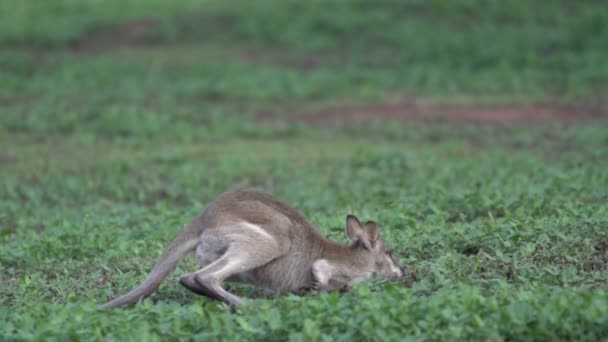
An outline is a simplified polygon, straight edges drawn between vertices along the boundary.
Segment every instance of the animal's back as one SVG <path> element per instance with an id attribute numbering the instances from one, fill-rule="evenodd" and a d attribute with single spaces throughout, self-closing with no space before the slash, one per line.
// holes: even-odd
<path id="1" fill-rule="evenodd" d="M 305 218 L 295 209 L 267 194 L 252 191 L 242 190 L 233 190 L 224 193 L 219 196 L 215 202 L 210 205 L 206 212 L 212 219 L 214 227 L 220 227 L 242 221 L 259 226 L 272 234 L 283 235 L 289 232 L 290 238 L 307 237 L 311 234 L 319 237 L 321 236 Z"/>

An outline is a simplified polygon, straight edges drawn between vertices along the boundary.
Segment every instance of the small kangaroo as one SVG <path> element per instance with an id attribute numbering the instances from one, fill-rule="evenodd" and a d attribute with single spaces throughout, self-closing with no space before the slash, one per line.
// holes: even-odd
<path id="1" fill-rule="evenodd" d="M 222 194 L 213 202 L 178 235 L 158 261 L 148 277 L 143 283 L 126 294 L 103 305 L 103 310 L 134 303 L 155 291 L 163 280 L 173 271 L 179 260 L 189 252 L 196 250 L 196 256 L 202 268 L 195 272 L 183 275 L 179 280 L 182 285 L 194 293 L 222 301 L 232 306 L 242 305 L 242 299 L 224 289 L 221 284 L 225 281 L 243 282 L 280 292 L 305 292 L 309 290 L 332 290 L 343 289 L 355 283 L 374 277 L 381 277 L 395 281 L 403 276 L 403 269 L 396 261 L 387 245 L 380 239 L 377 224 L 370 221 L 363 224 L 353 215 L 346 216 L 346 234 L 351 241 L 350 245 L 345 246 L 326 239 L 297 211 L 267 194 L 242 190 L 234 190 Z"/>

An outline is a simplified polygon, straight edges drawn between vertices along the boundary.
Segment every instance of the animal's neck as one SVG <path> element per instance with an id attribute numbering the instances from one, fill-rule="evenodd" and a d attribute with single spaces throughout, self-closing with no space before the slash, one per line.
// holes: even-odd
<path id="1" fill-rule="evenodd" d="M 329 240 L 325 240 L 321 249 L 321 254 L 317 257 L 325 259 L 333 265 L 343 270 L 351 272 L 355 270 L 363 270 L 369 261 L 365 252 L 358 248 L 346 245 L 342 245 Z"/>

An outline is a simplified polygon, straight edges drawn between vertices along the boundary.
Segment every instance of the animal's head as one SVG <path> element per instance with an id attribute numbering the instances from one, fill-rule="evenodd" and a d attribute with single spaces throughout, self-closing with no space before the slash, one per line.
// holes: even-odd
<path id="1" fill-rule="evenodd" d="M 374 221 L 369 221 L 363 224 L 353 215 L 348 215 L 346 219 L 346 234 L 352 243 L 351 248 L 359 249 L 361 254 L 365 256 L 365 259 L 369 259 L 368 265 L 373 276 L 394 280 L 400 279 L 404 273 L 403 268 L 396 260 L 390 247 L 380 238 L 378 225 Z"/>

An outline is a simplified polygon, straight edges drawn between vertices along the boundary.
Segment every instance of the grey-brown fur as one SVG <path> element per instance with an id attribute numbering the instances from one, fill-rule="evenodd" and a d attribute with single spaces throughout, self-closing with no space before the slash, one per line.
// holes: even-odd
<path id="1" fill-rule="evenodd" d="M 308 289 L 331 290 L 343 288 L 353 283 L 377 276 L 394 279 L 402 276 L 401 269 L 392 257 L 385 243 L 379 239 L 376 223 L 361 224 L 358 219 L 351 215 L 347 217 L 346 232 L 353 242 L 346 247 L 324 238 L 299 212 L 268 195 L 252 191 L 236 190 L 222 194 L 173 241 L 142 284 L 125 295 L 104 304 L 101 308 L 112 308 L 134 303 L 152 293 L 169 274 L 184 255 L 194 250 L 203 267 L 198 271 L 180 277 L 180 283 L 193 292 L 223 301 L 231 305 L 241 305 L 241 299 L 222 288 L 222 281 L 240 281 L 281 292 L 296 292 Z"/>

